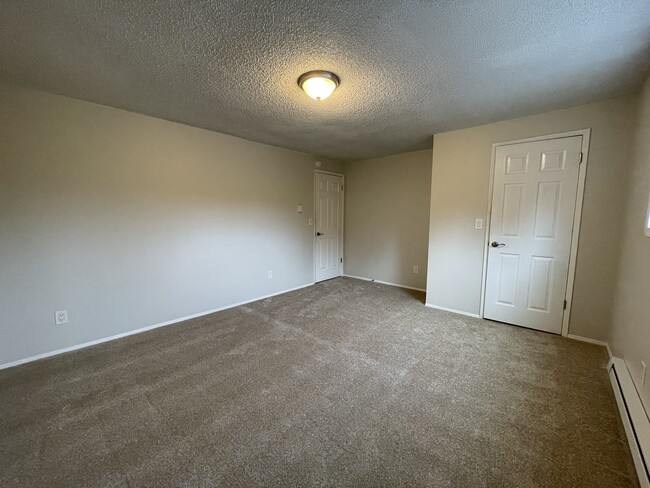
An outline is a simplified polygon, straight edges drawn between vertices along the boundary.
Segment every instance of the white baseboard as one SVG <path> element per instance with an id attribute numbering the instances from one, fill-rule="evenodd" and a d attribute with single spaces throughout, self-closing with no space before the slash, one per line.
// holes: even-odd
<path id="1" fill-rule="evenodd" d="M 635 465 L 641 488 L 650 488 L 650 422 L 624 360 L 615 357 L 610 360 L 608 369 L 619 410 Z"/>
<path id="2" fill-rule="evenodd" d="M 143 327 L 115 335 L 51 351 L 6 363 L 0 365 L 0 370 L 9 368 L 46 358 L 92 346 L 148 331 L 154 329 L 174 324 L 214 313 L 272 297 L 314 285 L 313 282 L 285 290 L 258 297 L 248 300 L 201 312 L 160 323 Z"/>
<path id="3" fill-rule="evenodd" d="M 375 279 L 358 276 L 344 274 L 343 276 L 346 277 L 356 279 L 373 282 L 391 286 L 408 289 L 425 292 L 425 289 L 413 287 L 395 283 L 378 280 Z"/>
<path id="4" fill-rule="evenodd" d="M 612 352 L 608 343 L 607 342 L 589 338 L 572 334 L 568 334 L 566 337 L 570 339 L 576 340 L 588 343 L 599 345 L 605 347 L 607 351 L 609 359 L 613 358 Z"/>
<path id="5" fill-rule="evenodd" d="M 439 310 L 457 314 L 471 317 L 476 318 L 480 318 L 480 315 L 455 309 L 440 306 L 428 303 L 426 303 L 425 306 L 431 308 Z"/>

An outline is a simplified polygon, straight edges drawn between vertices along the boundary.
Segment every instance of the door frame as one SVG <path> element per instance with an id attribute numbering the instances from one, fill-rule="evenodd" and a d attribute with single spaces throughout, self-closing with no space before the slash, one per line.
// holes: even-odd
<path id="1" fill-rule="evenodd" d="M 582 136 L 582 160 L 580 164 L 573 224 L 565 300 L 567 304 L 563 316 L 561 336 L 568 336 L 574 286 L 577 256 L 583 206 L 591 128 L 584 129 L 501 142 L 492 144 L 488 199 L 484 243 L 480 306 L 479 317 L 484 318 L 487 276 L 488 249 L 491 226 L 492 200 L 494 188 L 496 149 L 501 146 L 578 136 Z"/>
<path id="2" fill-rule="evenodd" d="M 345 197 L 345 175 L 341 173 L 316 169 L 313 172 L 313 189 L 312 234 L 312 245 L 313 275 L 312 282 L 316 284 L 316 268 L 317 264 L 316 253 L 316 218 L 315 214 L 317 205 L 316 198 L 317 191 L 316 186 L 316 176 L 318 173 L 323 174 L 337 176 L 342 178 L 342 184 L 341 221 L 341 257 L 343 260 L 341 263 L 341 276 L 344 276 L 344 267 L 345 263 L 344 252 L 344 234 Z"/>

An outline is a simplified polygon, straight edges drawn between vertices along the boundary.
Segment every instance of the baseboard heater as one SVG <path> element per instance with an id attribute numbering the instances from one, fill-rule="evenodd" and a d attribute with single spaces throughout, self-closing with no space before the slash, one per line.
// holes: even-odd
<path id="1" fill-rule="evenodd" d="M 650 488 L 650 422 L 624 360 L 617 358 L 612 358 L 608 367 L 610 377 L 618 406 L 625 429 L 630 448 L 635 465 L 641 488 Z"/>

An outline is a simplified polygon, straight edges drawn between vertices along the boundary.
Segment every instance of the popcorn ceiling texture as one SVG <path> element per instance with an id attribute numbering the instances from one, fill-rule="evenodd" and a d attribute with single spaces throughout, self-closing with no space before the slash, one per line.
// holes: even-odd
<path id="1" fill-rule="evenodd" d="M 638 91 L 650 65 L 650 7 L 647 0 L 608 1 L 524 0 L 435 2 L 394 0 L 214 1 L 33 0 L 15 1 L 0 1 L 0 80 L 155 116 L 304 152 L 344 159 L 368 158 L 430 147 L 434 133 L 560 108 Z M 299 75 L 313 69 L 330 69 L 339 75 L 343 84 L 327 101 L 315 102 L 302 93 L 296 82 Z"/>

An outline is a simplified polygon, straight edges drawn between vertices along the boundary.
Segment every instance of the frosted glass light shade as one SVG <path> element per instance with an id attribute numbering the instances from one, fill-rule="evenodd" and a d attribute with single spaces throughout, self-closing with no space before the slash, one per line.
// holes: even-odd
<path id="1" fill-rule="evenodd" d="M 339 77 L 333 73 L 326 71 L 312 71 L 302 75 L 298 80 L 298 84 L 305 92 L 309 96 L 315 100 L 320 101 L 324 100 L 330 96 L 340 83 Z"/>

